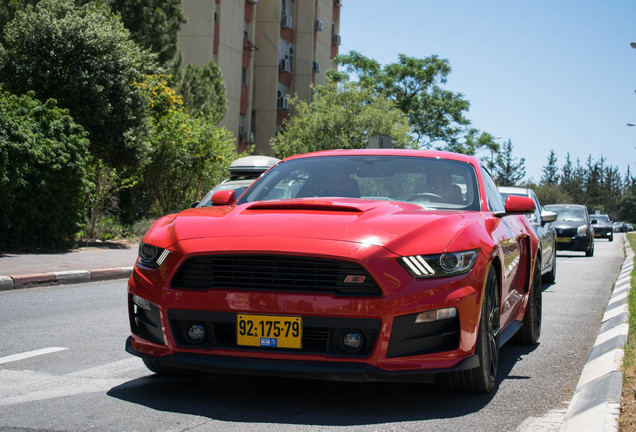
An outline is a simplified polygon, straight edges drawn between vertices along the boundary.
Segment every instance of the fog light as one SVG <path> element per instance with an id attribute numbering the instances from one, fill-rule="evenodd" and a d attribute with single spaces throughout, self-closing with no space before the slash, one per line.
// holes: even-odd
<path id="1" fill-rule="evenodd" d="M 363 345 L 363 338 L 362 334 L 358 331 L 348 331 L 343 334 L 342 340 L 342 344 L 345 349 L 350 352 L 355 352 L 361 349 Z"/>
<path id="2" fill-rule="evenodd" d="M 424 323 L 433 322 L 445 319 L 454 318 L 457 316 L 457 309 L 453 307 L 448 308 L 440 309 L 437 310 L 424 312 L 417 315 L 415 323 Z"/>
<path id="3" fill-rule="evenodd" d="M 204 325 L 199 323 L 191 323 L 187 330 L 187 335 L 190 342 L 195 343 L 200 343 L 204 341 L 206 337 L 207 333 L 206 329 Z"/>

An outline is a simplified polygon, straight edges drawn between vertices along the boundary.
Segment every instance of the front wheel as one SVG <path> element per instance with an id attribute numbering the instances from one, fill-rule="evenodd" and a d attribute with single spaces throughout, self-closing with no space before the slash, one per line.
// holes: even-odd
<path id="1" fill-rule="evenodd" d="M 487 393 L 494 389 L 498 369 L 499 357 L 500 319 L 499 284 L 495 269 L 491 266 L 487 278 L 482 306 L 475 352 L 479 359 L 479 366 L 473 369 L 448 373 L 443 378 L 446 386 L 456 391 Z"/>
<path id="2" fill-rule="evenodd" d="M 594 253 L 594 241 L 593 238 L 590 242 L 589 246 L 585 253 L 586 256 L 588 257 L 592 257 Z"/>
<path id="3" fill-rule="evenodd" d="M 553 254 L 551 266 L 551 270 L 547 273 L 543 275 L 542 280 L 543 282 L 551 284 L 555 282 L 556 276 L 556 253 L 557 252 L 553 251 Z"/>

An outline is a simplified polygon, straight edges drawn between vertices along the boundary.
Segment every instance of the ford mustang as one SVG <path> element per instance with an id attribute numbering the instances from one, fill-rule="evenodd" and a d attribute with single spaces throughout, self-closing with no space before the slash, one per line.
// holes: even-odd
<path id="1" fill-rule="evenodd" d="M 126 341 L 126 351 L 142 358 L 147 367 L 157 374 L 210 373 L 250 374 L 340 380 L 385 380 L 438 383 L 460 391 L 491 392 L 496 385 L 500 345 L 511 339 L 524 344 L 537 344 L 541 327 L 541 260 L 537 237 L 526 216 L 536 208 L 531 198 L 510 195 L 504 202 L 487 170 L 475 157 L 436 151 L 370 149 L 327 151 L 289 157 L 262 175 L 237 201 L 234 190 L 218 191 L 212 198 L 213 206 L 189 209 L 160 218 L 143 237 L 134 271 L 128 282 L 128 309 L 132 334 Z"/>

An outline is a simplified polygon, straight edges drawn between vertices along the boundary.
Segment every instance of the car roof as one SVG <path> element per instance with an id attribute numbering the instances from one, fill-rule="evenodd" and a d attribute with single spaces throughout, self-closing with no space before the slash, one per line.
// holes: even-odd
<path id="1" fill-rule="evenodd" d="M 526 196 L 530 196 L 530 193 L 531 189 L 526 188 L 516 187 L 500 186 L 502 187 L 498 187 L 498 189 L 501 193 L 516 194 L 521 194 Z"/>
<path id="2" fill-rule="evenodd" d="M 545 207 L 551 207 L 574 208 L 586 209 L 588 208 L 584 205 L 576 204 L 549 204 L 544 206 Z"/>
<path id="3" fill-rule="evenodd" d="M 480 164 L 479 159 L 473 156 L 450 152 L 431 150 L 401 149 L 339 149 L 335 150 L 326 150 L 290 156 L 284 160 L 312 157 L 337 156 L 353 155 L 380 156 L 407 156 L 446 159 L 467 162 L 479 166 Z"/>
<path id="4" fill-rule="evenodd" d="M 254 155 L 240 158 L 233 161 L 230 165 L 229 170 L 232 175 L 259 174 L 264 172 L 280 161 L 280 159 L 273 157 L 261 155 Z"/>

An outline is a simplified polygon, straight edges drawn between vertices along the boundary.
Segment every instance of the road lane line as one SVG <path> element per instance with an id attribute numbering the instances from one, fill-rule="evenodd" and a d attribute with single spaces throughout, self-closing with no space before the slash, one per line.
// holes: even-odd
<path id="1" fill-rule="evenodd" d="M 65 350 L 69 348 L 57 347 L 48 347 L 50 348 L 45 348 L 37 350 L 27 352 L 19 354 L 12 355 L 0 358 L 0 364 L 9 363 L 37 356 L 48 354 Z"/>
<path id="2" fill-rule="evenodd" d="M 62 375 L 58 375 L 30 370 L 20 370 L 0 369 L 0 407 L 70 396 L 100 392 L 107 392 L 113 388 L 122 385 L 147 374 L 147 370 L 139 358 L 132 357 L 126 359 Z"/>

